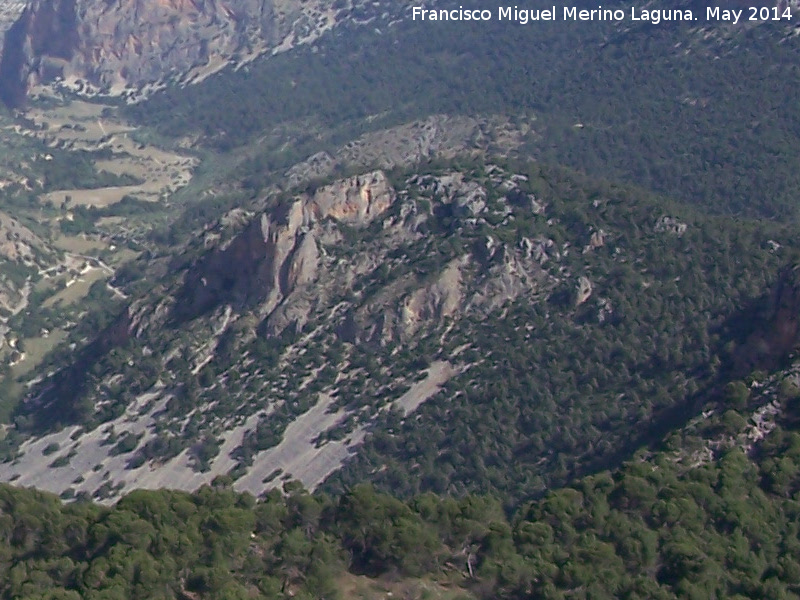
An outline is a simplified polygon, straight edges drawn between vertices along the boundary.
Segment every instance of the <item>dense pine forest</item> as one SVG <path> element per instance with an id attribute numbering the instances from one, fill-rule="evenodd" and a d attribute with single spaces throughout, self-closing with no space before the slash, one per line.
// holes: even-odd
<path id="1" fill-rule="evenodd" d="M 735 435 L 745 418 L 732 410 L 702 426 L 705 438 L 687 434 L 652 454 L 642 454 L 616 471 L 596 473 L 507 513 L 500 497 L 470 495 L 456 498 L 424 494 L 404 502 L 360 484 L 339 497 L 309 494 L 292 482 L 260 499 L 232 491 L 225 477 L 196 492 L 134 491 L 110 508 L 80 501 L 65 506 L 55 496 L 4 486 L 0 489 L 0 537 L 3 541 L 0 593 L 5 598 L 93 599 L 244 598 L 373 598 L 395 593 L 406 598 L 761 598 L 773 600 L 795 597 L 800 589 L 800 543 L 799 539 L 800 436 L 795 429 L 798 416 L 797 387 L 783 386 L 783 422 L 748 454 L 732 444 L 712 459 L 696 460 L 684 450 L 724 434 Z"/>

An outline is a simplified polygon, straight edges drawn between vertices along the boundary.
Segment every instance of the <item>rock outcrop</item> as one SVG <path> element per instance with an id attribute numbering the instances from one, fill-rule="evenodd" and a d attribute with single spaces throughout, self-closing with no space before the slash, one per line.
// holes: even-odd
<path id="1" fill-rule="evenodd" d="M 592 296 L 593 288 L 591 281 L 586 276 L 580 276 L 577 282 L 575 292 L 575 305 L 579 306 L 587 301 Z"/>
<path id="2" fill-rule="evenodd" d="M 192 320 L 226 306 L 255 311 L 265 323 L 264 334 L 274 337 L 290 326 L 299 332 L 311 314 L 328 306 L 332 298 L 349 293 L 355 281 L 365 276 L 380 279 L 379 270 L 393 251 L 405 244 L 421 243 L 425 236 L 418 231 L 429 215 L 420 212 L 416 203 L 398 196 L 382 171 L 376 171 L 344 179 L 298 196 L 252 220 L 239 234 L 210 252 L 189 271 L 174 304 L 171 317 L 178 322 Z M 446 319 L 466 313 L 487 314 L 509 300 L 532 292 L 541 286 L 542 264 L 552 250 L 552 240 L 510 246 L 489 236 L 483 246 L 447 262 L 425 277 L 408 275 L 384 282 L 362 303 L 348 312 L 338 330 L 340 338 L 349 342 L 381 345 L 408 341 L 421 328 L 435 327 Z M 460 172 L 441 176 L 411 178 L 427 193 L 441 201 L 466 222 L 478 221 L 486 209 L 486 188 L 473 181 L 467 181 Z M 364 228 L 377 218 L 382 221 L 380 238 L 372 251 L 358 252 L 343 261 L 327 255 L 348 244 L 343 237 L 347 228 Z"/>
<path id="3" fill-rule="evenodd" d="M 654 229 L 656 233 L 665 233 L 674 235 L 680 237 L 687 231 L 687 224 L 682 222 L 674 217 L 664 215 L 659 218 L 655 224 Z"/>
<path id="4" fill-rule="evenodd" d="M 421 324 L 427 322 L 440 322 L 444 319 L 451 316 L 461 309 L 462 297 L 461 269 L 467 265 L 468 257 L 464 256 L 449 263 L 434 282 L 411 293 L 404 301 L 402 311 L 404 334 L 410 335 L 417 331 Z"/>
<path id="5" fill-rule="evenodd" d="M 305 201 L 304 210 L 310 211 L 312 218 L 318 221 L 329 217 L 340 222 L 364 225 L 387 209 L 393 200 L 393 191 L 383 172 L 377 171 L 364 175 L 345 179 L 320 189 Z"/>
<path id="6" fill-rule="evenodd" d="M 384 174 L 380 171 L 338 181 L 311 193 L 304 194 L 252 221 L 240 234 L 205 257 L 189 274 L 174 310 L 174 316 L 180 320 L 192 319 L 222 303 L 237 305 L 259 305 L 261 314 L 269 316 L 291 293 L 316 279 L 319 262 L 318 238 L 325 236 L 323 222 L 328 219 L 354 226 L 364 226 L 388 208 L 394 197 L 393 191 Z"/>

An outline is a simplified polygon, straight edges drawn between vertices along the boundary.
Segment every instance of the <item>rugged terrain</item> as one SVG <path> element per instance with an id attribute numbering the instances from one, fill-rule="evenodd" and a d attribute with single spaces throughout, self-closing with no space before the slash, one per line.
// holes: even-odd
<path id="1" fill-rule="evenodd" d="M 86 433 L 71 427 L 23 445 L 7 476 L 56 491 L 118 492 L 129 487 L 171 485 L 191 489 L 239 466 L 239 486 L 257 493 L 266 488 L 264 478 L 279 469 L 313 487 L 336 469 L 363 437 L 363 428 L 375 416 L 374 409 L 411 412 L 452 376 L 467 367 L 457 349 L 421 369 L 419 375 L 402 371 L 395 357 L 396 374 L 375 372 L 365 381 L 352 350 L 373 348 L 389 355 L 416 347 L 419 340 L 446 332 L 453 318 L 482 319 L 520 295 L 536 297 L 557 281 L 540 266 L 554 250 L 552 241 L 523 240 L 513 246 L 498 243 L 490 236 L 452 256 L 437 258 L 434 264 L 418 263 L 423 252 L 439 252 L 427 234 L 438 210 L 449 210 L 471 229 L 485 226 L 487 217 L 513 220 L 513 210 L 505 200 L 491 207 L 488 189 L 456 172 L 441 177 L 411 178 L 408 189 L 396 190 L 382 171 L 361 174 L 284 201 L 255 217 L 237 210 L 226 216 L 216 228 L 207 231 L 201 244 L 210 249 L 190 266 L 182 280 L 129 307 L 76 364 L 39 389 L 26 403 L 40 414 L 66 415 L 85 398 L 112 419 L 103 418 Z M 86 383 L 67 391 L 104 352 L 114 355 L 140 341 L 155 380 L 140 382 L 137 372 L 110 374 L 75 395 Z M 191 393 L 181 379 L 201 375 L 203 382 L 214 369 L 235 369 L 235 394 L 226 399 L 221 382 Z M 185 438 L 185 417 L 191 417 L 206 432 L 200 441 L 214 447 L 211 457 L 194 441 L 174 457 L 161 455 L 165 446 Z M 52 471 L 52 460 L 40 461 L 43 450 L 54 445 L 68 452 L 63 469 Z M 496 167 L 490 181 L 508 191 L 516 189 L 516 180 Z M 365 414 L 360 406 L 348 406 L 361 393 L 381 401 Z M 264 348 L 280 339 L 293 340 L 265 363 Z M 349 422 L 347 439 L 324 441 L 325 434 Z M 518 209 L 530 214 L 545 210 L 532 196 Z M 114 439 L 137 440 L 133 446 L 117 452 Z M 203 408 L 196 404 L 195 393 L 216 397 Z M 328 352 L 340 353 L 339 361 L 320 361 Z M 232 399 L 239 407 L 227 406 L 228 418 L 217 411 Z M 94 408 L 79 418 L 93 420 Z M 403 274 L 390 277 L 392 265 Z M 187 340 L 180 330 L 193 332 Z"/>
<path id="2" fill-rule="evenodd" d="M 54 347 L 76 341 L 82 335 L 74 327 L 84 317 L 121 299 L 125 295 L 105 281 L 142 249 L 139 244 L 166 203 L 166 198 L 189 183 L 198 159 L 180 150 L 170 151 L 136 139 L 134 128 L 98 105 L 81 102 L 51 103 L 28 110 L 23 120 L 0 115 L 0 142 L 4 150 L 0 163 L 0 191 L 3 209 L 0 224 L 3 268 L 0 301 L 3 322 L 0 343 L 0 364 L 4 379 L 0 404 L 5 414 L 23 392 L 13 378 L 34 370 Z"/>
<path id="3" fill-rule="evenodd" d="M 4 102 L 19 106 L 32 88 L 50 84 L 85 95 L 137 95 L 154 86 L 201 79 L 229 64 L 241 65 L 264 53 L 279 52 L 310 42 L 341 21 L 380 16 L 384 10 L 399 10 L 399 5 L 380 10 L 378 3 L 358 2 L 340 2 L 333 8 L 324 2 L 297 2 L 281 0 L 261 2 L 247 0 L 207 1 L 202 2 L 138 0 L 110 4 L 81 0 L 33 1 L 6 34 L 0 65 L 0 86 Z"/>
<path id="4" fill-rule="evenodd" d="M 291 3 L 95 3 L 84 1 L 33 2 L 8 37 L 0 71 L 7 102 L 25 107 L 14 122 L 6 116 L 3 201 L 15 218 L 2 220 L 16 257 L 9 258 L 3 408 L 8 420 L 1 477 L 58 492 L 112 501 L 131 488 L 169 485 L 191 490 L 225 473 L 238 489 L 260 494 L 291 479 L 339 493 L 366 479 L 399 494 L 496 492 L 512 504 L 623 458 L 705 408 L 725 379 L 754 368 L 778 366 L 796 343 L 794 288 L 778 270 L 790 262 L 792 226 L 730 219 L 728 215 L 792 215 L 796 212 L 794 68 L 798 41 L 789 24 L 732 27 L 702 23 L 645 30 L 606 24 L 580 29 L 556 24 L 542 31 L 499 25 L 441 24 L 435 36 L 396 16 L 405 5 Z M 684 201 L 684 206 L 544 164 L 564 161 L 597 177 L 631 180 Z M 73 95 L 121 95 L 133 105 L 76 101 Z M 762 308 L 757 322 L 739 313 L 754 302 Z M 724 116 L 745 111 L 752 119 L 732 122 Z"/>
<path id="5" fill-rule="evenodd" d="M 194 489 L 222 474 L 232 477 L 235 487 L 258 495 L 292 477 L 314 489 L 347 463 L 346 471 L 325 485 L 332 489 L 368 474 L 382 485 L 438 449 L 440 456 L 413 485 L 457 490 L 477 465 L 460 467 L 445 481 L 428 479 L 438 460 L 450 461 L 465 432 L 487 442 L 476 419 L 489 423 L 480 406 L 501 398 L 518 406 L 520 424 L 507 423 L 499 412 L 496 427 L 525 484 L 494 483 L 512 495 L 536 492 L 545 481 L 561 481 L 574 469 L 624 452 L 621 435 L 629 421 L 656 428 L 669 410 L 695 411 L 696 391 L 728 373 L 711 367 L 727 352 L 713 334 L 736 310 L 737 301 L 757 297 L 782 259 L 782 232 L 741 227 L 735 235 L 753 245 L 748 260 L 737 265 L 724 257 L 732 250 L 713 224 L 663 211 L 665 207 L 629 191 L 589 184 L 571 175 L 527 165 L 518 170 L 480 158 L 447 161 L 426 170 L 370 171 L 289 192 L 274 192 L 230 211 L 202 232 L 177 256 L 152 257 L 143 269 L 149 284 L 127 300 L 122 313 L 98 334 L 87 332 L 78 352 L 55 352 L 48 376 L 34 378 L 6 438 L 10 461 L 0 466 L 2 478 L 71 496 L 80 493 L 108 501 L 137 486 Z M 497 450 L 496 469 L 512 469 L 506 450 Z M 412 446 L 385 444 L 399 430 Z M 613 373 L 602 367 L 611 355 L 623 366 Z M 562 436 L 566 430 L 581 431 L 581 440 Z M 536 375 L 527 365 L 551 364 Z M 591 409 L 603 397 L 608 403 L 606 410 Z M 691 306 L 705 306 L 699 320 Z M 537 464 L 541 479 L 528 479 Z"/>
<path id="6" fill-rule="evenodd" d="M 406 3 L 218 2 L 35 0 L 7 40 L 0 88 L 21 110 L 0 112 L 0 481 L 0 597 L 33 599 L 376 598 L 793 598 L 799 591 L 800 367 L 800 261 L 796 253 L 799 177 L 798 38 L 793 23 L 551 26 L 437 24 L 434 31 L 395 17 Z"/>
<path id="7" fill-rule="evenodd" d="M 222 477 L 192 494 L 168 490 L 131 492 L 110 508 L 87 502 L 63 503 L 51 494 L 0 485 L 0 500 L 5 518 L 0 523 L 0 535 L 8 542 L 0 563 L 9 576 L 0 579 L 0 593 L 7 597 L 130 598 L 135 600 L 221 598 L 402 598 L 448 600 L 579 596 L 671 598 L 704 597 L 793 598 L 798 585 L 797 492 L 800 481 L 798 418 L 798 365 L 730 383 L 708 409 L 666 437 L 655 451 L 642 451 L 617 469 L 596 473 L 515 508 L 509 518 L 498 497 L 477 494 L 455 498 L 425 494 L 404 502 L 361 484 L 337 497 L 309 494 L 294 481 L 258 500 L 230 489 L 230 478 Z"/>
<path id="8" fill-rule="evenodd" d="M 0 5 L 0 35 L 4 34 L 18 19 L 22 13 L 27 3 L 28 2 L 17 0 L 4 0 Z"/>

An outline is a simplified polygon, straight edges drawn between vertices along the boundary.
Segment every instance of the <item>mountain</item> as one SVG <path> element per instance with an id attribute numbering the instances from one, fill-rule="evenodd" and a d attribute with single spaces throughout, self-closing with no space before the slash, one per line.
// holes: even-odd
<path id="1" fill-rule="evenodd" d="M 168 486 L 192 490 L 222 474 L 232 476 L 235 488 L 259 494 L 292 476 L 311 488 L 341 489 L 368 479 L 399 493 L 497 491 L 512 503 L 597 466 L 615 462 L 698 410 L 700 394 L 729 374 L 724 325 L 739 306 L 764 293 L 781 264 L 787 232 L 775 225 L 717 220 L 687 213 L 640 191 L 589 181 L 575 174 L 530 163 L 512 164 L 477 157 L 445 160 L 427 168 L 365 171 L 244 202 L 192 237 L 180 251 L 140 257 L 138 271 L 143 285 L 128 286 L 119 278 L 110 282 L 130 294 L 123 311 L 104 329 L 75 328 L 71 346 L 49 357 L 46 376 L 24 380 L 27 393 L 4 440 L 9 461 L 0 466 L 0 478 L 69 495 L 82 494 L 110 500 L 133 488 Z M 627 429 L 634 424 L 642 435 L 631 440 Z"/>
<path id="2" fill-rule="evenodd" d="M 510 299 L 546 291 L 554 282 L 540 266 L 554 250 L 552 241 L 530 241 L 511 246 L 470 232 L 468 245 L 454 254 L 463 242 L 448 243 L 430 230 L 439 225 L 441 209 L 467 221 L 471 230 L 486 227 L 486 218 L 508 221 L 514 211 L 505 200 L 491 202 L 487 188 L 457 172 L 441 177 L 413 177 L 398 189 L 382 171 L 362 173 L 299 195 L 272 201 L 273 207 L 257 216 L 237 208 L 204 234 L 197 259 L 180 258 L 154 292 L 130 305 L 122 316 L 87 347 L 75 362 L 38 387 L 24 405 L 34 431 L 59 428 L 22 449 L 20 483 L 56 484 L 62 492 L 73 485 L 74 473 L 102 463 L 115 474 L 110 481 L 99 469 L 78 484 L 77 491 L 119 490 L 127 486 L 152 485 L 166 477 L 191 488 L 239 465 L 240 484 L 257 492 L 270 472 L 282 468 L 311 487 L 326 477 L 356 447 L 375 411 L 390 407 L 410 412 L 462 368 L 440 359 L 431 364 L 426 378 L 407 370 L 421 361 L 408 352 L 441 330 L 450 318 L 484 318 Z M 225 411 L 218 438 L 209 428 L 201 445 L 183 443 L 195 435 L 182 430 L 187 408 L 204 405 L 206 393 L 214 397 L 207 409 Z M 71 447 L 64 480 L 52 477 L 49 460 L 37 467 L 28 461 L 53 444 Z M 377 365 L 360 363 L 370 354 L 390 355 L 405 347 L 404 357 L 394 356 L 394 375 L 376 372 Z M 150 347 L 135 368 L 112 375 L 104 364 L 108 358 L 123 367 L 134 347 Z M 354 430 L 351 439 L 324 441 L 325 432 L 344 426 Z M 108 453 L 106 434 L 111 431 L 127 449 Z M 516 189 L 515 181 L 496 168 L 492 181 Z M 229 391 L 211 382 L 224 371 L 232 371 Z M 517 209 L 529 214 L 544 209 L 532 198 Z M 378 403 L 365 414 L 362 401 L 350 404 L 361 393 Z M 196 412 L 196 426 L 215 416 Z M 64 425 L 86 424 L 85 435 Z M 441 200 L 411 199 L 411 194 L 424 196 Z M 57 417 L 49 423 L 39 420 L 47 414 Z"/>
<path id="3" fill-rule="evenodd" d="M 0 596 L 12 598 L 468 598 L 792 598 L 800 592 L 799 507 L 800 279 L 797 254 L 798 40 L 791 23 L 482 23 L 416 23 L 397 17 L 398 5 L 297 2 L 63 2 L 34 2 L 7 40 L 2 69 L 7 100 L 31 99 L 23 111 L 0 111 L 0 351 L 0 540 Z M 100 93 L 137 103 L 82 98 Z"/>
<path id="4" fill-rule="evenodd" d="M 22 104 L 29 90 L 35 86 L 53 84 L 81 94 L 135 95 L 144 88 L 161 85 L 168 80 L 183 82 L 201 79 L 229 64 L 239 65 L 265 53 L 280 52 L 311 41 L 341 21 L 381 15 L 381 10 L 364 10 L 368 2 L 339 2 L 333 7 L 324 2 L 232 0 L 135 0 L 111 3 L 88 0 L 33 0 L 6 35 L 0 65 L 0 86 L 3 101 L 13 106 Z"/>
<path id="5" fill-rule="evenodd" d="M 362 135 L 441 114 L 471 117 L 501 116 L 535 122 L 521 141 L 526 155 L 549 164 L 565 165 L 603 179 L 629 182 L 716 213 L 795 219 L 800 181 L 795 140 L 800 127 L 800 112 L 795 107 L 799 39 L 790 20 L 737 24 L 701 21 L 660 23 L 595 22 L 585 25 L 561 21 L 525 26 L 505 21 L 419 23 L 406 18 L 379 30 L 345 24 L 313 44 L 236 69 L 228 68 L 194 86 L 166 88 L 123 110 L 132 121 L 209 150 L 246 152 L 249 159 L 237 175 L 242 181 L 259 183 L 320 151 L 341 146 Z"/>

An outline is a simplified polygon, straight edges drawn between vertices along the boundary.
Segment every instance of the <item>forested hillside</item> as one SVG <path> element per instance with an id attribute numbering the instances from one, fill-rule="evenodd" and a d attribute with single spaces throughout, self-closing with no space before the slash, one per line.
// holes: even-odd
<path id="1" fill-rule="evenodd" d="M 653 25 L 597 22 L 584 25 L 566 22 L 521 26 L 505 22 L 419 24 L 405 18 L 377 32 L 368 28 L 344 28 L 322 39 L 319 45 L 256 62 L 244 69 L 227 71 L 196 86 L 169 89 L 127 110 L 130 116 L 167 134 L 199 136 L 199 143 L 224 150 L 261 139 L 242 176 L 257 180 L 281 170 L 326 146 L 346 142 L 361 133 L 437 113 L 527 115 L 537 119 L 525 153 L 545 161 L 568 165 L 605 178 L 633 182 L 715 212 L 776 217 L 797 217 L 795 198 L 800 190 L 795 139 L 800 129 L 800 113 L 797 104 L 798 37 L 791 35 L 791 21 L 734 27 L 706 22 Z"/>
<path id="2" fill-rule="evenodd" d="M 72 496 L 112 497 L 143 482 L 183 480 L 187 488 L 228 473 L 239 489 L 257 492 L 295 474 L 313 488 L 350 458 L 324 485 L 336 494 L 364 480 L 406 498 L 425 491 L 450 494 L 493 493 L 510 506 L 592 470 L 613 465 L 704 408 L 710 390 L 738 376 L 731 347 L 748 334 L 730 319 L 769 291 L 791 257 L 792 227 L 703 215 L 637 189 L 590 180 L 570 171 L 527 162 L 518 164 L 477 160 L 446 161 L 409 170 L 367 173 L 268 199 L 262 213 L 246 217 L 234 210 L 176 258 L 154 261 L 147 286 L 125 288 L 135 297 L 103 331 L 75 327 L 68 341 L 85 344 L 79 354 L 66 347 L 49 360 L 50 378 L 33 380 L 3 443 L 9 461 L 0 467 L 2 477 Z"/>
<path id="3" fill-rule="evenodd" d="M 728 408 L 673 435 L 657 454 L 641 455 L 617 471 L 598 473 L 504 513 L 503 499 L 486 496 L 443 497 L 427 494 L 402 502 L 360 484 L 336 498 L 308 494 L 293 482 L 259 500 L 229 490 L 230 480 L 223 478 L 193 494 L 168 491 L 131 493 L 110 509 L 80 501 L 66 506 L 53 496 L 4 486 L 0 488 L 0 535 L 4 550 L 0 563 L 0 594 L 4 598 L 49 599 L 350 598 L 531 598 L 793 598 L 800 590 L 800 549 L 798 538 L 800 471 L 800 435 L 795 431 L 798 420 L 798 389 L 793 375 L 779 374 L 738 394 L 738 411 Z M 767 437 L 758 443 L 740 444 L 751 437 L 756 413 L 768 400 L 776 409 Z"/>
<path id="4" fill-rule="evenodd" d="M 752 321 L 739 317 L 748 308 L 763 306 L 779 279 L 780 266 L 792 256 L 789 230 L 767 223 L 710 218 L 627 187 L 592 181 L 567 171 L 530 165 L 518 192 L 531 192 L 548 209 L 530 221 L 519 215 L 505 234 L 557 241 L 548 252 L 547 268 L 567 275 L 543 300 L 529 296 L 513 299 L 483 322 L 461 321 L 445 346 L 430 357 L 446 357 L 451 348 L 467 347 L 458 359 L 471 366 L 448 382 L 409 419 L 394 413 L 383 415 L 362 449 L 346 467 L 328 480 L 325 489 L 335 492 L 366 479 L 396 494 L 411 495 L 424 491 L 453 494 L 481 492 L 498 494 L 511 504 L 600 466 L 614 463 L 698 413 L 710 398 L 709 390 L 758 366 L 757 361 L 738 366 L 734 350 L 751 331 Z M 584 302 L 578 302 L 581 275 L 591 283 L 591 296 Z"/>
<path id="5" fill-rule="evenodd" d="M 77 103 L 80 122 L 70 122 L 69 98 L 38 98 L 38 115 L 10 134 L 0 175 L 24 165 L 0 190 L 0 208 L 19 210 L 30 229 L 0 215 L 8 232 L 0 249 L 33 257 L 0 265 L 0 280 L 20 292 L 0 323 L 4 341 L 0 398 L 0 600 L 401 599 L 430 600 L 798 598 L 800 592 L 800 263 L 797 244 L 800 189 L 800 38 L 786 22 L 737 27 L 716 23 L 619 24 L 416 23 L 369 3 L 332 3 L 344 21 L 312 43 L 225 69 L 195 85 L 166 87 L 137 105 Z M 75 192 L 125 186 L 153 182 L 152 196 L 122 194 L 77 202 Z"/>

